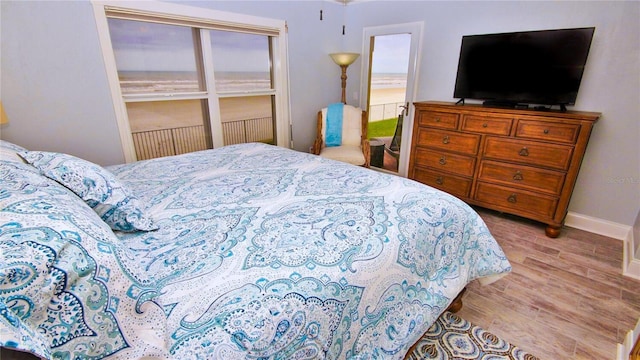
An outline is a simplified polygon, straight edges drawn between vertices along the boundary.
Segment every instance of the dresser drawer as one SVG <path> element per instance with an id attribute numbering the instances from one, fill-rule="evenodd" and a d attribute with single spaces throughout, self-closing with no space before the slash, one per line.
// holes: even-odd
<path id="1" fill-rule="evenodd" d="M 417 137 L 417 145 L 424 146 L 473 155 L 477 154 L 480 141 L 480 135 L 466 134 L 453 131 L 440 130 L 436 129 L 419 127 Z"/>
<path id="2" fill-rule="evenodd" d="M 478 179 L 484 181 L 510 186 L 515 186 L 526 189 L 543 192 L 553 195 L 559 195 L 564 184 L 565 174 L 562 172 L 532 167 L 523 165 L 511 164 L 485 160 L 481 162 L 479 170 Z"/>
<path id="3" fill-rule="evenodd" d="M 516 137 L 523 138 L 544 140 L 552 142 L 575 143 L 578 137 L 580 128 L 580 124 L 574 124 L 552 123 L 543 121 L 527 120 L 519 120 L 516 129 Z"/>
<path id="4" fill-rule="evenodd" d="M 409 177 L 450 193 L 472 204 L 546 223 L 545 234 L 550 237 L 557 237 L 563 224 L 590 134 L 600 114 L 591 112 L 569 111 L 564 112 L 492 108 L 476 104 L 464 104 L 434 101 L 414 103 L 415 107 L 411 152 L 408 173 Z"/>
<path id="5" fill-rule="evenodd" d="M 563 170 L 567 169 L 570 163 L 573 147 L 559 144 L 554 144 L 508 138 L 487 137 L 483 155 L 484 157 L 494 159 L 517 162 Z"/>
<path id="6" fill-rule="evenodd" d="M 459 118 L 458 114 L 442 112 L 422 111 L 418 111 L 418 121 L 419 125 L 424 126 L 428 126 L 440 128 L 445 129 L 456 129 L 458 125 Z"/>
<path id="7" fill-rule="evenodd" d="M 472 177 L 475 169 L 475 157 L 472 157 L 445 152 L 421 148 L 417 148 L 415 155 L 415 164 L 418 166 L 423 166 L 460 175 L 465 176 Z"/>
<path id="8" fill-rule="evenodd" d="M 542 218 L 553 218 L 557 203 L 557 198 L 541 194 L 482 182 L 478 182 L 474 197 L 475 200 L 489 204 L 494 207 L 523 216 L 527 215 Z"/>
<path id="9" fill-rule="evenodd" d="M 461 128 L 464 132 L 465 131 L 497 135 L 509 135 L 511 131 L 513 120 L 511 117 L 483 116 L 471 115 L 464 115 Z"/>
<path id="10" fill-rule="evenodd" d="M 446 192 L 460 198 L 467 198 L 469 197 L 472 184 L 472 180 L 470 179 L 459 177 L 454 175 L 446 174 L 426 169 L 416 167 L 412 179 L 428 185 Z"/>

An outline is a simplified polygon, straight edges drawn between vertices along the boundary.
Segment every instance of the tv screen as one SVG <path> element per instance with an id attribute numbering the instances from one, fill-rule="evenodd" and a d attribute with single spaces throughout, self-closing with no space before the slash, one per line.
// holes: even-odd
<path id="1" fill-rule="evenodd" d="M 485 100 L 485 104 L 513 106 L 521 104 L 562 105 L 574 105 L 575 103 L 595 28 L 585 28 L 563 29 L 463 36 L 460 54 L 454 94 L 454 98 Z"/>

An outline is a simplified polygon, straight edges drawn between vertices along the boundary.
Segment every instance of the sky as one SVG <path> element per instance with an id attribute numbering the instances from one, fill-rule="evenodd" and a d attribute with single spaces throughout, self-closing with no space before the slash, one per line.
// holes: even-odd
<path id="1" fill-rule="evenodd" d="M 192 30 L 188 27 L 109 18 L 109 25 L 110 33 L 119 71 L 196 71 L 196 63 Z M 268 36 L 224 31 L 210 30 L 211 44 L 216 71 L 234 71 L 265 72 L 269 70 Z"/>
<path id="2" fill-rule="evenodd" d="M 196 71 L 196 64 L 192 30 L 188 27 L 110 18 L 109 23 L 110 33 L 119 71 Z M 210 30 L 215 71 L 234 71 L 265 72 L 269 71 L 268 36 L 224 31 Z M 372 73 L 407 73 L 411 38 L 410 34 L 376 35 L 372 69 Z"/>
<path id="3" fill-rule="evenodd" d="M 396 34 L 394 35 L 390 35 L 376 36 L 372 66 L 372 73 L 407 73 L 409 61 L 411 34 Z"/>

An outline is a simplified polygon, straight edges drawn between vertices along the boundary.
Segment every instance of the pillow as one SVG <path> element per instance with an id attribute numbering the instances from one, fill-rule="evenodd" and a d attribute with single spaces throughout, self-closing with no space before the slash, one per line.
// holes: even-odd
<path id="1" fill-rule="evenodd" d="M 0 347 L 29 352 L 45 359 L 100 359 L 115 354 L 122 359 L 152 359 L 169 358 L 164 349 L 165 314 L 161 307 L 150 301 L 149 293 L 157 294 L 153 275 L 143 270 L 135 254 L 89 206 L 74 193 L 57 182 L 42 175 L 30 165 L 24 164 L 35 171 L 26 171 L 13 164 L 0 163 L 0 189 L 4 192 L 0 200 Z M 140 232 L 129 234 L 133 237 L 147 234 Z"/>
<path id="2" fill-rule="evenodd" d="M 15 144 L 5 140 L 1 140 L 0 138 L 0 148 L 3 148 L 13 150 L 14 152 L 18 152 L 27 151 L 27 149 Z"/>
<path id="3" fill-rule="evenodd" d="M 4 147 L 0 147 L 0 160 L 4 161 L 15 162 L 24 163 L 23 159 L 13 150 L 9 148 Z"/>
<path id="4" fill-rule="evenodd" d="M 145 213 L 139 201 L 113 174 L 96 164 L 67 154 L 50 152 L 32 151 L 25 151 L 18 154 L 36 168 L 45 176 L 58 182 L 72 191 L 85 201 L 113 230 L 129 232 L 139 230 L 146 231 L 158 229 L 151 217 Z"/>
<path id="5" fill-rule="evenodd" d="M 23 159 L 17 155 L 18 152 L 27 151 L 27 149 L 7 141 L 0 139 L 0 160 L 7 161 L 15 162 L 24 163 Z"/>

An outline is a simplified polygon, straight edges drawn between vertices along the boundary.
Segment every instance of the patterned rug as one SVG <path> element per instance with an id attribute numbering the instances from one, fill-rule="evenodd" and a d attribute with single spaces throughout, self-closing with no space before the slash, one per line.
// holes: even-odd
<path id="1" fill-rule="evenodd" d="M 519 360 L 538 360 L 538 358 L 525 352 L 521 349 L 469 322 L 450 312 L 445 312 L 418 342 L 414 347 L 414 350 L 405 357 L 406 360 L 449 359 L 459 359 L 508 360 L 512 359 Z"/>

